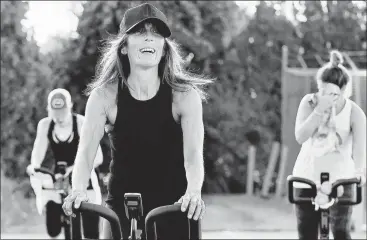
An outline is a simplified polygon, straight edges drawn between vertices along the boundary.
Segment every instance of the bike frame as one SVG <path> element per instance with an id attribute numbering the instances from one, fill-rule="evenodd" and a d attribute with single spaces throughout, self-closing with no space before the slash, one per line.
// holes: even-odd
<path id="1" fill-rule="evenodd" d="M 131 226 L 129 240 L 140 240 L 142 235 L 138 233 L 137 223 L 143 215 L 143 209 L 142 198 L 140 193 L 126 193 L 124 196 L 124 201 L 126 217 L 130 220 L 131 224 Z"/>
<path id="2" fill-rule="evenodd" d="M 320 208 L 320 215 L 321 213 L 319 226 L 320 230 L 320 239 L 322 240 L 329 239 L 329 235 L 330 229 L 329 231 L 330 225 L 330 213 L 329 208 L 324 209 Z M 321 184 L 327 181 L 329 181 L 329 173 L 321 173 L 320 176 L 320 180 Z"/>
<path id="3" fill-rule="evenodd" d="M 362 199 L 362 189 L 359 184 L 360 180 L 356 178 L 349 179 L 342 179 L 338 180 L 332 184 L 332 190 L 328 200 L 335 199 L 335 203 L 338 202 L 344 205 L 355 205 L 361 203 Z M 288 182 L 288 196 L 290 203 L 296 204 L 314 202 L 314 199 L 317 194 L 317 188 L 316 184 L 312 181 L 308 179 L 292 176 L 288 176 L 287 180 Z M 321 208 L 317 211 L 320 211 L 320 221 L 319 225 L 320 239 L 324 240 L 329 239 L 330 225 L 329 208 L 323 209 Z M 342 198 L 337 197 L 337 187 L 344 185 L 348 185 L 350 184 L 357 184 L 356 201 L 350 199 Z M 295 182 L 303 183 L 311 186 L 311 188 L 313 193 L 311 197 L 300 197 L 294 198 L 294 190 L 293 183 Z M 324 172 L 320 174 L 320 181 L 322 185 L 325 181 L 329 181 L 329 173 Z"/>
<path id="4" fill-rule="evenodd" d="M 181 211 L 181 204 L 172 204 L 174 205 L 162 206 L 154 209 L 149 212 L 145 220 L 146 238 L 146 240 L 157 239 L 155 228 L 155 224 L 159 218 L 173 214 L 175 214 L 179 213 L 182 217 L 187 219 L 189 228 L 189 234 L 188 239 L 193 239 L 198 240 L 202 239 L 201 230 L 201 221 L 199 220 L 196 221 L 192 219 L 188 219 L 187 217 L 187 213 Z"/>
<path id="5" fill-rule="evenodd" d="M 70 187 L 69 178 L 69 177 L 71 173 L 72 172 L 66 173 L 65 169 L 66 167 L 66 162 L 59 162 L 56 169 L 57 173 L 59 173 L 63 175 L 61 180 L 62 182 L 62 188 L 56 188 L 54 185 L 54 188 L 44 188 L 43 186 L 43 190 L 48 190 L 55 191 L 59 194 L 61 199 L 61 203 L 63 203 L 65 198 L 68 196 Z M 76 238 L 80 235 L 81 237 L 81 233 L 76 236 L 75 237 L 76 233 L 74 227 L 73 229 L 73 219 L 71 216 L 67 216 L 63 210 L 61 214 L 63 220 L 62 225 L 64 229 L 66 237 L 71 239 Z M 35 172 L 38 172 L 47 174 L 51 176 L 54 184 L 58 181 L 55 177 L 55 174 L 48 169 L 42 168 L 43 167 L 35 169 Z M 80 215 L 78 215 L 76 220 L 74 220 L 75 221 L 79 220 L 80 222 Z M 69 227 L 70 227 L 70 233 L 66 233 L 66 232 Z M 64 184 L 66 180 L 68 184 Z M 79 230 L 80 232 L 80 228 L 78 225 Z"/>
<path id="6" fill-rule="evenodd" d="M 111 227 L 113 239 L 120 240 L 122 239 L 122 232 L 120 222 L 118 217 L 116 213 L 112 210 L 108 208 L 103 206 L 85 202 L 82 202 L 79 208 L 77 210 L 73 205 L 73 212 L 87 212 L 99 215 L 107 220 L 111 223 Z M 146 234 L 146 240 L 152 240 L 157 238 L 154 226 L 158 219 L 167 215 L 174 213 L 179 213 L 183 217 L 187 218 L 187 213 L 181 211 L 181 204 L 172 204 L 174 205 L 162 206 L 154 209 L 149 212 L 145 220 Z M 201 220 L 196 221 L 192 219 L 188 219 L 189 223 L 189 234 L 188 239 L 194 239 L 201 240 Z"/>

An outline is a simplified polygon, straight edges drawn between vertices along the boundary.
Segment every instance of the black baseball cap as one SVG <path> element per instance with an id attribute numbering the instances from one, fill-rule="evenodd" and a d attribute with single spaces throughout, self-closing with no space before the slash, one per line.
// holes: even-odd
<path id="1" fill-rule="evenodd" d="M 166 16 L 158 9 L 152 5 L 148 3 L 144 3 L 135 7 L 130 8 L 126 11 L 122 20 L 120 24 L 120 30 L 125 29 L 128 34 L 131 30 L 139 24 L 147 20 L 154 20 L 158 25 L 160 32 L 164 38 L 170 37 L 171 33 Z"/>

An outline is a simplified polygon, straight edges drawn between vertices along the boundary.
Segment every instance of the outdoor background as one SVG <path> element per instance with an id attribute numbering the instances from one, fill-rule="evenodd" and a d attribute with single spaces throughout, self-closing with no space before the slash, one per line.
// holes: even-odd
<path id="1" fill-rule="evenodd" d="M 172 38 L 182 45 L 182 49 L 191 61 L 188 68 L 216 77 L 217 81 L 208 87 L 209 100 L 204 103 L 205 143 L 205 181 L 203 191 L 208 207 L 207 219 L 203 223 L 204 231 L 276 230 L 295 231 L 295 218 L 292 207 L 285 196 L 285 179 L 293 167 L 298 145 L 293 139 L 294 113 L 303 94 L 312 91 L 314 71 L 328 60 L 330 49 L 336 49 L 346 53 L 352 62 L 345 65 L 356 73 L 353 100 L 357 99 L 365 111 L 366 79 L 361 72 L 366 70 L 366 1 L 257 1 L 247 2 L 221 1 L 150 1 L 166 14 L 172 28 Z M 144 1 L 72 2 L 55 2 L 1 1 L 1 233 L 39 233 L 44 231 L 44 216 L 38 216 L 35 209 L 34 194 L 25 171 L 29 163 L 38 121 L 47 115 L 46 106 L 48 92 L 57 87 L 67 88 L 71 93 L 75 112 L 83 114 L 87 98 L 82 92 L 94 76 L 96 63 L 100 54 L 99 49 L 108 35 L 117 33 L 119 24 L 126 9 Z M 102 141 L 104 162 L 100 169 L 102 178 L 107 172 L 110 159 L 109 139 L 105 136 Z M 255 161 L 251 171 L 254 191 L 248 192 L 249 146 L 256 150 Z M 52 156 L 49 152 L 44 162 L 45 166 L 52 166 Z M 301 78 L 295 73 L 285 73 L 289 67 L 301 73 Z M 296 96 L 291 105 L 288 96 Z M 292 143 L 285 145 L 285 137 Z M 292 75 L 297 83 L 292 85 Z"/>

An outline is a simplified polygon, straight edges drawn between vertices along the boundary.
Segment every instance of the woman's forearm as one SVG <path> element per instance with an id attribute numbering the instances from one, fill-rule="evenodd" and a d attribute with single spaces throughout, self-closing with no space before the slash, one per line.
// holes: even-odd
<path id="1" fill-rule="evenodd" d="M 366 166 L 366 133 L 365 120 L 361 119 L 360 119 L 358 123 L 359 127 L 357 130 L 353 132 L 353 157 L 355 164 L 356 169 L 359 171 L 365 170 Z"/>
<path id="2" fill-rule="evenodd" d="M 353 154 L 353 158 L 355 162 L 355 166 L 358 171 L 363 171 L 361 170 L 365 171 L 366 167 L 366 153 L 362 151 L 357 151 Z"/>
<path id="3" fill-rule="evenodd" d="M 187 161 L 185 165 L 186 175 L 188 184 L 187 189 L 189 191 L 197 192 L 201 192 L 202 187 L 204 179 L 204 168 L 202 158 L 199 154 L 192 154 L 192 158 L 191 161 Z"/>
<path id="4" fill-rule="evenodd" d="M 316 110 L 313 110 L 311 114 L 307 117 L 305 121 L 300 124 L 296 127 L 295 136 L 298 143 L 301 144 L 303 143 L 312 136 L 315 131 L 319 126 L 321 122 L 323 115 L 320 113 L 315 109 Z"/>
<path id="5" fill-rule="evenodd" d="M 84 153 L 84 155 L 82 151 L 80 152 L 78 152 L 78 153 L 75 160 L 74 168 L 72 174 L 72 188 L 73 190 L 84 191 L 87 189 L 92 169 L 93 171 L 93 166 L 94 158 L 88 158 L 88 155 Z"/>
<path id="6" fill-rule="evenodd" d="M 359 174 L 365 175 L 366 173 L 366 141 L 361 141 L 362 142 L 357 142 L 353 143 L 353 158 L 355 165 L 356 173 Z M 365 139 L 365 137 L 360 137 L 363 138 Z"/>
<path id="7" fill-rule="evenodd" d="M 106 121 L 106 117 L 103 105 L 103 101 L 101 101 L 100 97 L 97 92 L 93 92 L 87 101 L 85 118 L 81 130 L 81 134 L 75 161 L 74 168 L 72 175 L 72 186 L 73 190 L 85 191 L 88 186 L 90 176 L 93 169 L 95 159 L 100 142 L 104 134 L 104 128 Z"/>
<path id="8" fill-rule="evenodd" d="M 365 171 L 366 165 L 366 116 L 362 109 L 358 106 L 355 103 L 352 109 L 351 122 L 353 141 L 353 146 L 352 155 L 357 171 Z"/>
<path id="9" fill-rule="evenodd" d="M 33 166 L 38 168 L 39 167 L 40 167 L 43 161 L 44 157 L 45 154 L 37 153 L 34 151 L 33 150 L 31 157 L 31 163 Z"/>
<path id="10" fill-rule="evenodd" d="M 97 151 L 96 156 L 94 160 L 94 166 L 92 167 L 96 168 L 100 166 L 103 162 L 103 154 L 100 146 L 99 146 Z"/>

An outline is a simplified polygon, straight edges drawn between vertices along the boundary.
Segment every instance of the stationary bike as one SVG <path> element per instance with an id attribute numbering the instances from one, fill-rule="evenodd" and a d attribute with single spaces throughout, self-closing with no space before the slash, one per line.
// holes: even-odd
<path id="1" fill-rule="evenodd" d="M 318 211 L 320 211 L 320 221 L 319 225 L 320 231 L 320 239 L 325 240 L 329 239 L 330 224 L 329 209 L 333 204 L 338 203 L 344 205 L 355 205 L 361 203 L 362 199 L 362 189 L 360 185 L 360 180 L 356 178 L 346 179 L 342 179 L 338 180 L 331 184 L 331 189 L 324 188 L 329 181 L 329 173 L 323 172 L 320 174 L 321 190 L 324 194 L 319 194 L 316 183 L 308 179 L 297 177 L 291 175 L 287 177 L 288 185 L 288 195 L 290 203 L 296 204 L 307 203 L 311 202 L 311 203 L 320 207 Z M 312 190 L 312 195 L 308 197 L 294 197 L 294 188 L 293 183 L 295 182 L 303 183 L 310 186 Z M 350 185 L 353 184 L 356 186 L 356 199 L 344 197 L 337 197 L 337 188 L 340 186 Z M 325 194 L 327 194 L 327 198 L 325 200 Z M 326 203 L 326 207 L 321 207 L 325 205 Z"/>
<path id="2" fill-rule="evenodd" d="M 181 204 L 175 204 L 173 205 L 161 206 L 150 211 L 147 215 L 145 220 L 146 240 L 159 239 L 155 227 L 155 223 L 173 214 L 177 214 L 179 218 L 184 218 L 188 220 L 188 232 L 187 239 L 201 239 L 201 224 L 200 220 L 187 219 L 187 214 L 181 211 Z M 124 201 L 126 210 L 126 215 L 131 222 L 131 226 L 129 240 L 141 240 L 141 230 L 138 229 L 137 224 L 139 220 L 143 220 L 143 211 L 142 198 L 140 193 L 126 193 L 124 196 Z M 88 212 L 96 214 L 106 219 L 110 222 L 113 239 L 119 240 L 122 239 L 122 231 L 119 219 L 116 213 L 112 210 L 103 206 L 86 202 L 82 202 L 78 209 L 73 208 L 73 212 Z"/>
<path id="3" fill-rule="evenodd" d="M 47 174 L 51 176 L 53 183 L 53 187 L 50 188 L 42 186 L 43 191 L 50 191 L 55 192 L 59 195 L 61 204 L 57 203 L 53 201 L 48 201 L 46 205 L 46 223 L 48 234 L 52 237 L 56 237 L 61 231 L 63 227 L 64 231 L 65 237 L 66 240 L 75 239 L 81 239 L 80 213 L 74 220 L 72 217 L 66 216 L 64 212 L 61 207 L 65 199 L 71 191 L 70 176 L 71 171 L 66 173 L 67 167 L 67 162 L 57 162 L 56 166 L 55 173 L 54 173 L 48 169 L 42 167 L 33 169 L 37 172 Z M 56 179 L 56 174 L 61 174 L 60 178 Z"/>

